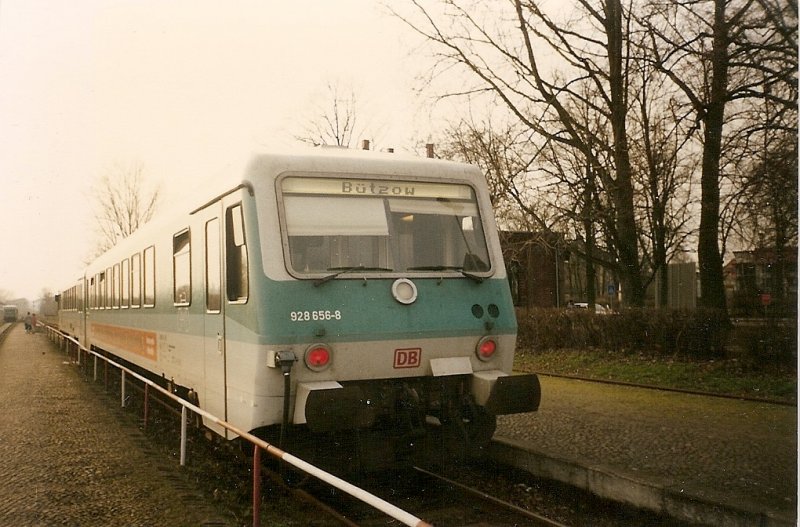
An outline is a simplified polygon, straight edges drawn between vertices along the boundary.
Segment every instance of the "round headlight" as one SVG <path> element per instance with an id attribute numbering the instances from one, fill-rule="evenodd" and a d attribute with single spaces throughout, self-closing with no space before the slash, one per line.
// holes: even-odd
<path id="1" fill-rule="evenodd" d="M 417 289 L 415 284 L 410 279 L 402 278 L 395 281 L 392 286 L 392 295 L 399 303 L 407 305 L 414 303 L 417 298 Z"/>
<path id="2" fill-rule="evenodd" d="M 476 354 L 480 360 L 487 361 L 491 359 L 497 350 L 497 344 L 493 337 L 486 336 L 482 338 L 478 343 L 476 347 Z"/>
<path id="3" fill-rule="evenodd" d="M 330 365 L 332 358 L 332 353 L 330 347 L 324 344 L 315 344 L 307 348 L 304 357 L 304 362 L 308 368 L 314 371 L 321 371 L 325 369 Z"/>

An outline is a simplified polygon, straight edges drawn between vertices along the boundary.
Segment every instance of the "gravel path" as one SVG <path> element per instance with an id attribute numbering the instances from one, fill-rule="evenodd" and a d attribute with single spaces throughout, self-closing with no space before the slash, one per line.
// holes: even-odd
<path id="1" fill-rule="evenodd" d="M 83 381 L 65 355 L 54 348 L 43 334 L 27 335 L 21 325 L 16 325 L 0 347 L 0 525 L 31 526 L 169 526 L 228 525 L 232 523 L 186 483 L 179 465 L 172 460 L 148 456 L 146 438 L 135 429 L 120 429 L 123 425 L 106 402 L 94 403 L 94 388 Z"/>

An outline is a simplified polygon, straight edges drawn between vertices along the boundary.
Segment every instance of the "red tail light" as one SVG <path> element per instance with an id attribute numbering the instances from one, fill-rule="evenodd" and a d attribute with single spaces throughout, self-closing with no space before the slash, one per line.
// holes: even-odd
<path id="1" fill-rule="evenodd" d="M 478 343 L 476 349 L 476 353 L 479 359 L 486 361 L 490 360 L 496 352 L 497 348 L 497 344 L 495 340 L 491 337 L 483 337 Z"/>
<path id="2" fill-rule="evenodd" d="M 304 357 L 305 363 L 309 369 L 316 371 L 321 371 L 327 368 L 331 362 L 332 356 L 331 350 L 327 345 L 321 344 L 314 344 L 307 349 Z"/>

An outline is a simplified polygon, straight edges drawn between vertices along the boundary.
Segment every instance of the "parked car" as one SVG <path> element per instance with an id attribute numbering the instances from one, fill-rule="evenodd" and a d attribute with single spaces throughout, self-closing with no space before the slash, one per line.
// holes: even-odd
<path id="1" fill-rule="evenodd" d="M 595 308 L 595 314 L 602 315 L 608 315 L 614 313 L 609 307 L 604 306 L 600 304 L 594 304 Z M 585 302 L 577 302 L 573 304 L 575 308 L 582 309 L 589 309 L 589 304 Z"/>

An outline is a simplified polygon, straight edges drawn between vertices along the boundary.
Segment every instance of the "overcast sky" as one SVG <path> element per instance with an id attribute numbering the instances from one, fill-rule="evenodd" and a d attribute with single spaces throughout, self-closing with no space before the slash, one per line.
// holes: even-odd
<path id="1" fill-rule="evenodd" d="M 116 164 L 141 163 L 150 182 L 161 182 L 168 200 L 184 185 L 237 165 L 244 154 L 289 144 L 299 116 L 332 78 L 353 85 L 360 103 L 368 105 L 373 118 L 388 124 L 381 132 L 381 146 L 409 146 L 413 137 L 424 140 L 421 105 L 411 91 L 419 65 L 409 55 L 413 35 L 372 0 L 225 1 L 221 0 L 0 0 L 0 256 L 0 289 L 16 297 L 38 298 L 44 287 L 56 293 L 78 277 L 94 238 L 87 203 L 91 185 Z"/>

